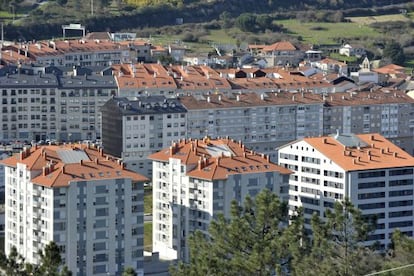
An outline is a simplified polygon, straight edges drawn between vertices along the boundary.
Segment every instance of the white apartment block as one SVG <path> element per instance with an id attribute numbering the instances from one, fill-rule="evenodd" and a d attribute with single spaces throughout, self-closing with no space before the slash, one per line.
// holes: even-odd
<path id="1" fill-rule="evenodd" d="M 282 199 L 287 200 L 288 182 L 290 171 L 271 162 L 268 156 L 246 149 L 242 143 L 227 138 L 223 139 L 215 139 L 205 138 L 201 140 L 180 140 L 171 146 L 149 156 L 153 161 L 153 252 L 160 252 L 160 258 L 189 260 L 188 238 L 196 229 L 207 233 L 210 222 L 219 213 L 229 216 L 232 199 L 242 203 L 247 195 L 254 197 L 262 190 L 266 188 L 280 195 Z"/>
<path id="2" fill-rule="evenodd" d="M 292 213 L 298 207 L 304 207 L 305 222 L 309 228 L 311 216 L 315 213 L 323 217 L 326 208 L 332 208 L 335 201 L 342 200 L 346 197 L 367 216 L 376 216 L 378 220 L 375 232 L 367 240 L 371 242 L 379 241 L 384 249 L 391 241 L 391 234 L 398 228 L 405 234 L 412 237 L 414 228 L 413 201 L 414 158 L 379 134 L 337 134 L 335 135 L 301 139 L 279 148 L 279 165 L 294 171 L 289 180 L 289 205 Z"/>
<path id="3" fill-rule="evenodd" d="M 103 134 L 102 139 L 105 149 L 110 154 L 122 158 L 129 169 L 133 170 L 149 177 L 152 175 L 152 161 L 146 158 L 148 155 L 157 151 L 171 144 L 171 141 L 186 137 L 186 130 L 187 112 L 177 99 L 168 99 L 163 96 L 151 96 L 147 97 L 141 97 L 134 100 L 129 100 L 126 98 L 113 97 L 101 108 L 102 116 L 102 130 Z"/>
<path id="4" fill-rule="evenodd" d="M 13 245 L 28 263 L 39 263 L 38 251 L 52 240 L 59 245 L 64 262 L 74 275 L 120 275 L 125 267 L 134 267 L 139 275 L 143 275 L 143 182 L 148 180 L 145 177 L 125 169 L 125 165 L 111 156 L 104 154 L 102 150 L 82 145 L 68 145 L 25 148 L 18 154 L 2 161 L 5 168 L 6 193 L 5 216 L 5 254 L 9 253 Z"/>

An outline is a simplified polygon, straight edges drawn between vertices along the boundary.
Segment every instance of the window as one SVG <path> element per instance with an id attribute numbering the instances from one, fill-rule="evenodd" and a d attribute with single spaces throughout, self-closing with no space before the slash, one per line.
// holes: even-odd
<path id="1" fill-rule="evenodd" d="M 389 196 L 392 197 L 402 196 L 413 195 L 413 191 L 411 188 L 410 190 L 406 190 L 392 191 L 389 192 Z"/>
<path id="2" fill-rule="evenodd" d="M 395 180 L 389 181 L 389 185 L 390 187 L 394 186 L 398 186 L 413 185 L 413 179 L 403 179 L 401 180 Z"/>
<path id="3" fill-rule="evenodd" d="M 361 189 L 378 188 L 385 187 L 385 182 L 383 181 L 379 182 L 372 182 L 358 183 L 358 188 Z"/>
<path id="4" fill-rule="evenodd" d="M 389 228 L 393 228 L 404 227 L 412 226 L 413 225 L 413 221 L 402 221 L 400 222 L 393 222 L 389 223 Z"/>
<path id="5" fill-rule="evenodd" d="M 384 198 L 385 196 L 385 192 L 375 192 L 373 193 L 368 193 L 358 194 L 358 199 L 360 200 L 376 198 Z"/>
<path id="6" fill-rule="evenodd" d="M 380 177 L 384 177 L 385 175 L 385 171 L 372 171 L 370 172 L 364 172 L 358 173 L 358 178 L 365 178 Z"/>
<path id="7" fill-rule="evenodd" d="M 372 209 L 385 208 L 385 203 L 383 202 L 379 202 L 381 203 L 375 203 L 363 204 L 359 204 L 358 207 L 359 209 L 364 210 Z"/>
<path id="8" fill-rule="evenodd" d="M 412 175 L 413 173 L 413 169 L 400 169 L 396 170 L 390 170 L 389 173 L 390 176 L 407 175 Z"/>
<path id="9" fill-rule="evenodd" d="M 413 204 L 413 200 L 402 200 L 404 201 L 398 200 L 400 201 L 393 201 L 389 202 L 389 207 L 393 207 L 408 206 L 412 206 Z"/>

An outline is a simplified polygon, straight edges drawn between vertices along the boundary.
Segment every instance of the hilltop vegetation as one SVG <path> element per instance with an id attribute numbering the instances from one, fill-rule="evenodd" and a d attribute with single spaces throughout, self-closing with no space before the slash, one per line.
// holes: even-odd
<path id="1" fill-rule="evenodd" d="M 61 25 L 71 23 L 80 23 L 86 26 L 87 30 L 96 32 L 103 31 L 117 32 L 121 31 L 136 32 L 139 37 L 158 38 L 161 44 L 183 41 L 189 45 L 201 49 L 206 49 L 210 43 L 230 43 L 238 45 L 245 43 L 271 43 L 286 39 L 295 43 L 314 44 L 363 43 L 370 51 L 370 58 L 382 56 L 382 50 L 386 44 L 393 40 L 399 43 L 409 57 L 414 56 L 414 26 L 412 14 L 414 2 L 405 0 L 367 0 L 363 1 L 321 0 L 288 1 L 280 0 L 105 0 L 86 1 L 78 0 L 52 0 L 36 4 L 36 0 L 0 0 L 0 9 L 7 9 L 0 14 L 6 24 L 4 28 L 6 40 L 27 41 L 60 37 L 62 33 Z M 177 19 L 181 19 L 185 24 L 177 24 Z"/>

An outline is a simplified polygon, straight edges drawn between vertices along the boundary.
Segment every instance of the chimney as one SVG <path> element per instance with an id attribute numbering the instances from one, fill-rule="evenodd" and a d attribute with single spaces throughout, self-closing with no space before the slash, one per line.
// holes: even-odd
<path id="1" fill-rule="evenodd" d="M 203 162 L 201 158 L 198 160 L 198 170 L 202 170 L 203 168 Z"/>
<path id="2" fill-rule="evenodd" d="M 175 150 L 173 146 L 170 146 L 169 151 L 170 156 L 173 156 L 175 152 L 173 151 Z"/>
<path id="3" fill-rule="evenodd" d="M 393 155 L 395 158 L 398 157 L 398 153 L 396 152 L 394 152 Z"/>
<path id="4" fill-rule="evenodd" d="M 124 162 L 120 162 L 120 165 L 122 169 L 125 169 L 126 165 Z"/>
<path id="5" fill-rule="evenodd" d="M 236 101 L 240 101 L 240 96 L 238 94 L 236 97 Z"/>
<path id="6" fill-rule="evenodd" d="M 103 152 L 103 148 L 101 146 L 99 149 L 100 156 L 104 157 L 102 156 L 104 156 Z"/>
<path id="7" fill-rule="evenodd" d="M 81 167 L 84 163 L 82 158 L 80 161 L 80 162 Z"/>
<path id="8" fill-rule="evenodd" d="M 65 164 L 63 164 L 61 168 L 62 174 L 65 174 Z"/>
<path id="9" fill-rule="evenodd" d="M 371 137 L 371 141 L 375 141 L 375 136 L 373 135 L 371 135 L 370 139 Z"/>
<path id="10" fill-rule="evenodd" d="M 211 101 L 210 96 L 207 97 L 207 102 L 210 103 Z"/>
<path id="11" fill-rule="evenodd" d="M 95 161 L 96 164 L 99 165 L 99 158 L 96 158 Z"/>
<path id="12" fill-rule="evenodd" d="M 218 101 L 221 101 L 222 100 L 222 96 L 220 94 L 218 97 Z"/>
<path id="13" fill-rule="evenodd" d="M 266 159 L 269 164 L 270 162 L 270 155 L 266 155 Z"/>
<path id="14" fill-rule="evenodd" d="M 46 166 L 42 168 L 42 175 L 45 176 L 49 174 L 49 168 L 50 167 Z"/>
<path id="15" fill-rule="evenodd" d="M 220 157 L 219 155 L 216 159 L 216 165 L 219 166 L 220 164 Z"/>
<path id="16" fill-rule="evenodd" d="M 324 144 L 327 144 L 327 138 L 324 138 L 323 141 Z"/>
<path id="17" fill-rule="evenodd" d="M 20 152 L 20 160 L 24 160 L 25 157 L 26 159 L 25 151 L 23 150 L 21 151 Z"/>

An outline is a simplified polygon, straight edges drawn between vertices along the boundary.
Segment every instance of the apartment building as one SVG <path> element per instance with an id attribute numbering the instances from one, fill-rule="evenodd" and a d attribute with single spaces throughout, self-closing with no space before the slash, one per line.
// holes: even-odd
<path id="1" fill-rule="evenodd" d="M 70 74 L 60 74 L 57 70 L 53 73 L 45 73 L 53 70 L 50 68 L 22 67 L 0 76 L 1 104 L 0 114 L 2 121 L 0 136 L 0 141 L 13 141 L 17 140 L 24 141 L 54 139 L 61 141 L 76 141 L 86 139 L 95 139 L 101 136 L 101 123 L 99 109 L 111 96 L 117 94 L 117 86 L 112 75 L 96 74 L 79 75 L 80 68 L 75 67 Z"/>
<path id="2" fill-rule="evenodd" d="M 171 141 L 186 137 L 186 131 L 187 111 L 177 99 L 173 99 L 162 96 L 150 96 L 146 97 L 140 97 L 135 100 L 128 100 L 127 98 L 113 97 L 102 106 L 102 141 L 106 151 L 112 155 L 122 158 L 128 168 L 145 175 L 151 178 L 152 172 L 152 161 L 148 160 L 147 156 L 169 145 Z"/>
<path id="3" fill-rule="evenodd" d="M 24 43 L 14 44 L 7 46 L 7 49 L 30 59 L 32 63 L 45 66 L 50 65 L 67 67 L 71 68 L 74 66 L 109 66 L 113 64 L 119 64 L 131 61 L 129 46 L 114 42 L 109 40 L 89 39 L 81 39 L 79 40 L 63 40 L 39 41 L 35 43 Z"/>
<path id="4" fill-rule="evenodd" d="M 324 125 L 323 135 L 334 133 L 338 130 L 342 133 L 379 133 L 410 154 L 414 154 L 413 140 L 414 132 L 414 115 L 413 111 L 414 105 L 414 100 L 402 91 L 396 90 L 381 89 L 373 90 L 363 92 L 358 91 L 330 94 L 325 97 L 325 102 L 323 112 L 323 127 Z"/>
<path id="5" fill-rule="evenodd" d="M 13 245 L 29 264 L 41 261 L 37 252 L 52 240 L 59 245 L 64 262 L 75 275 L 121 275 L 123 268 L 131 266 L 137 270 L 139 274 L 143 275 L 143 182 L 148 179 L 126 169 L 123 163 L 106 154 L 100 149 L 73 144 L 71 145 L 25 148 L 18 154 L 2 161 L 5 167 L 6 191 L 5 218 L 6 222 L 5 245 L 5 253 L 9 253 Z"/>
<path id="6" fill-rule="evenodd" d="M 200 139 L 205 136 L 220 137 L 228 136 L 234 139 L 242 141 L 247 147 L 270 156 L 271 160 L 276 161 L 278 156 L 273 149 L 297 139 L 330 134 L 338 130 L 342 132 L 365 133 L 378 132 L 409 153 L 413 153 L 414 114 L 412 110 L 414 101 L 402 91 L 375 90 L 375 91 L 346 92 L 323 95 L 307 92 L 241 93 L 226 95 L 219 94 L 182 96 L 175 99 L 158 96 L 141 96 L 132 101 L 125 98 L 115 99 L 102 109 L 103 123 L 103 140 L 105 147 L 113 155 L 124 158 L 130 168 L 147 176 L 151 176 L 151 162 L 145 158 L 148 154 L 160 150 L 172 141 L 181 138 L 195 138 Z M 129 123 L 137 125 L 130 128 L 133 133 L 126 135 L 125 131 L 126 124 L 121 120 L 125 120 L 131 115 Z M 164 101 L 174 103 L 175 107 L 162 108 Z M 184 115 L 178 115 L 173 112 L 180 112 Z M 147 119 L 148 125 L 142 126 Z M 160 129 L 162 124 L 165 130 Z"/>
<path id="7" fill-rule="evenodd" d="M 289 205 L 292 213 L 299 207 L 304 207 L 305 223 L 310 228 L 310 218 L 315 213 L 323 217 L 326 208 L 333 208 L 335 201 L 342 200 L 346 197 L 357 207 L 361 210 L 364 216 L 374 216 L 378 219 L 376 231 L 367 238 L 370 243 L 379 242 L 383 248 L 390 244 L 392 232 L 399 228 L 404 234 L 412 237 L 414 228 L 413 224 L 414 158 L 394 144 L 379 134 L 338 134 L 327 136 L 301 139 L 283 146 L 279 148 L 279 165 L 294 171 L 289 180 Z"/>
<path id="8" fill-rule="evenodd" d="M 253 197 L 263 189 L 266 188 L 278 194 L 287 200 L 288 182 L 290 171 L 271 162 L 268 156 L 249 150 L 240 142 L 226 138 L 215 139 L 205 138 L 200 140 L 182 139 L 175 142 L 171 146 L 149 156 L 153 163 L 153 252 L 160 252 L 160 258 L 188 260 L 188 236 L 196 230 L 207 232 L 211 220 L 219 213 L 229 216 L 232 199 L 242 203 L 247 195 Z"/>
<path id="9" fill-rule="evenodd" d="M 320 135 L 323 129 L 323 102 L 320 95 L 308 93 L 302 94 L 298 93 L 294 94 L 286 92 L 279 93 L 264 93 L 260 95 L 252 93 L 235 94 L 229 97 L 222 95 L 211 95 L 203 97 L 196 97 L 192 96 L 180 97 L 180 101 L 188 111 L 187 120 L 187 137 L 200 138 L 207 136 L 217 137 L 227 135 L 237 140 L 241 140 L 248 147 L 256 151 L 269 154 L 272 160 L 277 160 L 274 148 L 294 140 L 300 137 Z"/>
<path id="10" fill-rule="evenodd" d="M 313 77 L 305 76 L 302 71 L 288 70 L 282 67 L 277 67 L 262 69 L 253 68 L 247 69 L 213 69 L 206 65 L 182 66 L 174 65 L 164 66 L 160 64 L 123 64 L 112 66 L 119 89 L 119 95 L 127 97 L 133 97 L 149 95 L 161 95 L 169 97 L 192 95 L 220 94 L 227 95 L 237 92 L 254 92 L 259 94 L 269 92 L 290 91 L 288 92 L 309 91 L 316 93 L 327 93 L 334 92 L 341 88 L 326 79 L 319 77 Z"/>
<path id="11" fill-rule="evenodd" d="M 263 93 L 259 95 L 255 93 L 236 93 L 231 96 L 220 95 L 192 96 L 185 96 L 179 98 L 184 107 L 188 110 L 187 121 L 187 137 L 200 138 L 206 135 L 217 136 L 223 136 L 228 135 L 234 139 L 241 140 L 250 148 L 270 155 L 272 160 L 278 159 L 273 149 L 289 142 L 306 137 L 325 135 L 338 131 L 348 133 L 370 133 L 377 132 L 389 139 L 410 154 L 414 153 L 413 141 L 414 127 L 413 100 L 402 91 L 382 89 L 373 91 L 368 91 L 333 93 L 326 95 L 304 92 L 295 93 L 287 92 Z"/>

